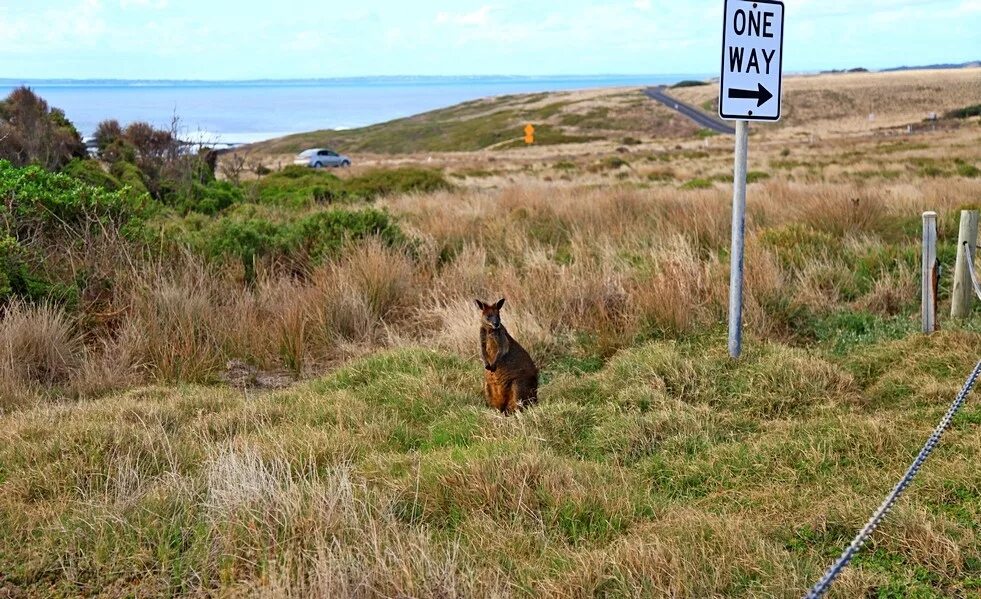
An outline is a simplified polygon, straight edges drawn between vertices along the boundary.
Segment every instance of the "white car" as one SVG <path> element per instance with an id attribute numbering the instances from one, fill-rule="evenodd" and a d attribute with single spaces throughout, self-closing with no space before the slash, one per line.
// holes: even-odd
<path id="1" fill-rule="evenodd" d="M 349 157 L 337 153 L 328 149 L 319 148 L 317 149 L 310 149 L 302 152 L 295 158 L 293 163 L 296 165 L 314 168 L 332 167 L 337 168 L 345 168 L 351 166 L 351 161 Z"/>

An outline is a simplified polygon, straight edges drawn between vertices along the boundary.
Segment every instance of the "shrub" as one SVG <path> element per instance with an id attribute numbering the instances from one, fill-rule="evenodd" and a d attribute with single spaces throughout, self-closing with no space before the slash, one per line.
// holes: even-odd
<path id="1" fill-rule="evenodd" d="M 709 180 L 702 178 L 696 178 L 684 183 L 681 187 L 681 189 L 690 190 L 705 189 L 709 189 L 713 187 L 713 183 Z"/>
<path id="2" fill-rule="evenodd" d="M 948 112 L 945 116 L 947 118 L 955 118 L 962 119 L 977 116 L 981 116 L 981 104 L 977 104 Z"/>
<path id="3" fill-rule="evenodd" d="M 203 214 L 214 215 L 244 200 L 244 194 L 241 188 L 227 181 L 215 181 L 208 184 L 194 182 L 187 192 L 177 196 L 175 208 L 184 213 L 192 212 L 199 212 Z"/>
<path id="4" fill-rule="evenodd" d="M 296 207 L 317 203 L 349 202 L 354 201 L 372 201 L 383 196 L 406 193 L 427 193 L 452 189 L 451 185 L 439 171 L 418 168 L 378 169 L 344 181 L 333 174 L 297 166 L 291 166 L 264 178 L 259 183 L 260 200 L 264 203 Z"/>
<path id="5" fill-rule="evenodd" d="M 61 110 L 52 108 L 29 88 L 20 87 L 9 94 L 7 98 L 0 102 L 0 145 L 0 160 L 8 160 L 18 166 L 36 164 L 52 171 L 60 168 L 75 158 L 86 157 L 86 149 L 78 132 Z"/>
<path id="6" fill-rule="evenodd" d="M 329 203 L 346 199 L 347 195 L 343 188 L 343 183 L 340 178 L 330 173 L 297 166 L 289 166 L 284 169 L 263 178 L 258 185 L 259 200 L 263 203 L 281 206 L 301 207 L 314 203 Z"/>
<path id="7" fill-rule="evenodd" d="M 140 204 L 120 192 L 112 192 L 88 185 L 72 177 L 62 174 L 51 173 L 39 167 L 16 168 L 10 162 L 0 161 L 0 198 L 5 206 L 0 207 L 0 216 L 8 210 L 13 212 L 15 226 L 22 231 L 42 225 L 61 228 L 66 228 L 107 219 L 123 219 L 137 214 Z"/>
<path id="8" fill-rule="evenodd" d="M 957 174 L 962 177 L 971 178 L 976 178 L 981 177 L 981 169 L 980 169 L 974 165 L 959 159 L 955 161 Z"/>
<path id="9" fill-rule="evenodd" d="M 131 162 L 121 161 L 113 164 L 110 169 L 110 174 L 118 180 L 123 187 L 128 190 L 127 195 L 131 197 L 141 197 L 149 195 L 149 191 L 144 182 L 142 173 L 136 165 Z"/>
<path id="10" fill-rule="evenodd" d="M 176 234 L 176 241 L 190 245 L 192 249 L 214 260 L 232 258 L 241 261 L 247 283 L 254 284 L 256 279 L 255 263 L 264 258 L 296 264 L 300 267 L 318 263 L 325 259 L 336 257 L 347 243 L 363 239 L 376 238 L 390 247 L 406 243 L 406 236 L 385 212 L 372 209 L 358 211 L 337 209 L 322 211 L 303 216 L 288 213 L 278 213 L 253 205 L 242 205 L 213 221 L 206 221 L 196 230 L 179 230 Z"/>
<path id="11" fill-rule="evenodd" d="M 683 80 L 671 86 L 673 88 L 677 88 L 696 87 L 708 85 L 708 82 L 703 81 L 691 80 Z"/>
<path id="12" fill-rule="evenodd" d="M 65 259 L 66 255 L 79 256 L 84 262 L 92 249 L 115 239 L 123 228 L 139 226 L 147 209 L 143 199 L 130 197 L 125 190 L 112 191 L 92 186 L 65 174 L 49 172 L 37 166 L 18 168 L 5 161 L 0 161 L 0 294 L 0 300 L 14 296 L 33 300 L 48 299 L 71 303 L 76 300 L 87 273 L 82 265 Z"/>
<path id="13" fill-rule="evenodd" d="M 451 189 L 452 185 L 447 181 L 439 171 L 428 169 L 405 167 L 407 168 L 373 170 L 347 181 L 344 187 L 348 194 L 363 200 L 370 201 L 383 196 L 410 193 L 429 193 Z"/>
<path id="14" fill-rule="evenodd" d="M 123 187 L 122 183 L 110 173 L 105 170 L 101 163 L 93 160 L 75 159 L 63 168 L 61 172 L 82 182 L 88 185 L 112 191 L 117 191 Z"/>
<path id="15" fill-rule="evenodd" d="M 595 173 L 610 170 L 618 170 L 624 167 L 630 167 L 630 163 L 622 158 L 615 156 L 610 156 L 589 167 L 588 171 Z"/>

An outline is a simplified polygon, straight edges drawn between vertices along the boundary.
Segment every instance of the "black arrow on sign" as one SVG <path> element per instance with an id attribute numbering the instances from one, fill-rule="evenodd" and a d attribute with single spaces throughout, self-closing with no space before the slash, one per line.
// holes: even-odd
<path id="1" fill-rule="evenodd" d="M 731 88 L 728 91 L 728 97 L 731 99 L 756 99 L 758 102 L 758 107 L 760 107 L 770 100 L 774 95 L 760 83 L 757 91 Z"/>

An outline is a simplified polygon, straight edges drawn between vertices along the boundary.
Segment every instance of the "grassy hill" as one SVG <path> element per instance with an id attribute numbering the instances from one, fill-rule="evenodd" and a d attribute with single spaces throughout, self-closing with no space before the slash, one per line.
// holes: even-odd
<path id="1" fill-rule="evenodd" d="M 407 118 L 353 130 L 303 133 L 253 145 L 249 149 L 261 154 L 293 154 L 305 148 L 323 146 L 341 148 L 345 151 L 390 154 L 409 154 L 419 152 L 475 151 L 517 140 L 519 145 L 525 124 L 535 123 L 537 144 L 544 145 L 575 143 L 603 139 L 619 139 L 642 131 L 646 135 L 689 135 L 698 131 L 696 127 L 671 111 L 654 105 L 638 90 L 613 90 L 607 91 L 547 93 L 503 96 L 469 102 Z"/>
<path id="2" fill-rule="evenodd" d="M 327 130 L 297 134 L 249 146 L 246 151 L 258 156 L 291 155 L 310 147 L 333 147 L 349 153 L 388 154 L 409 154 L 431 152 L 468 152 L 492 148 L 521 147 L 522 128 L 529 122 L 537 125 L 537 145 L 575 144 L 592 141 L 620 142 L 627 137 L 659 140 L 690 139 L 702 132 L 697 126 L 677 113 L 646 98 L 640 89 L 510 95 L 484 99 L 368 127 L 342 131 Z M 981 92 L 981 69 L 879 73 L 855 73 L 786 78 L 783 118 L 777 129 L 804 130 L 814 133 L 848 134 L 921 122 L 931 111 L 940 114 L 975 104 Z M 684 85 L 668 92 L 714 115 L 717 111 L 718 85 Z M 869 113 L 875 113 L 875 120 L 869 121 Z"/>

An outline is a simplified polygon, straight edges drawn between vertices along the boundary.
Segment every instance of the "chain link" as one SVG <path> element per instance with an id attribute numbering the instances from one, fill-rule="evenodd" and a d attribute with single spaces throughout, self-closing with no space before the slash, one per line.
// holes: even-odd
<path id="1" fill-rule="evenodd" d="M 836 579 L 867 540 L 911 483 L 939 442 L 942 435 L 949 428 L 954 417 L 962 407 L 981 374 L 981 362 L 979 362 L 968 379 L 964 387 L 913 463 L 900 481 L 849 546 L 844 551 L 838 560 L 828 570 L 821 579 L 806 595 L 804 599 L 819 599 L 823 597 Z"/>

